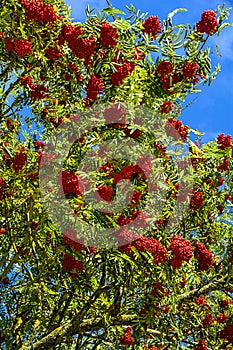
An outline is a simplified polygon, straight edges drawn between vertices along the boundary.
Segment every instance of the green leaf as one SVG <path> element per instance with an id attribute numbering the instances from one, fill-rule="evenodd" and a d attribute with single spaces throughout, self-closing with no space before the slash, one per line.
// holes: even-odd
<path id="1" fill-rule="evenodd" d="M 111 15 L 120 14 L 125 15 L 125 11 L 124 13 L 122 10 L 110 7 L 108 8 L 106 8 L 102 10 L 103 12 L 109 15 Z"/>
<path id="2" fill-rule="evenodd" d="M 180 8 L 176 9 L 170 13 L 168 15 L 168 19 L 172 19 L 174 15 L 178 13 L 179 12 L 185 12 L 189 11 L 185 8 Z"/>

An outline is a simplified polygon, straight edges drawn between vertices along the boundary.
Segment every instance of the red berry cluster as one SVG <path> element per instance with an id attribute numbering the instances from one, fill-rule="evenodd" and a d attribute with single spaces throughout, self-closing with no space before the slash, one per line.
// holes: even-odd
<path id="1" fill-rule="evenodd" d="M 101 27 L 100 36 L 100 43 L 104 46 L 109 46 L 114 47 L 117 45 L 117 41 L 116 39 L 118 38 L 117 29 L 113 27 L 110 23 L 104 22 Z"/>
<path id="2" fill-rule="evenodd" d="M 31 43 L 27 40 L 15 40 L 14 43 L 14 49 L 18 57 L 23 57 L 28 54 L 32 54 L 32 48 Z"/>
<path id="3" fill-rule="evenodd" d="M 147 217 L 146 213 L 143 212 L 139 210 L 134 210 L 130 218 L 126 218 L 124 213 L 121 214 L 117 220 L 117 224 L 120 226 L 122 226 L 130 224 L 130 223 L 135 227 L 140 228 L 138 227 L 145 228 L 147 225 L 147 220 L 146 222 Z"/>
<path id="4" fill-rule="evenodd" d="M 20 0 L 20 1 L 26 10 L 26 18 L 28 21 L 32 20 L 41 21 L 45 23 L 46 24 L 55 22 L 58 18 L 58 16 L 55 11 L 52 5 L 47 4 L 43 4 L 40 0 Z"/>
<path id="5" fill-rule="evenodd" d="M 65 254 L 63 261 L 63 265 L 64 269 L 68 271 L 73 278 L 77 277 L 78 275 L 78 273 L 77 272 L 82 271 L 83 271 L 83 265 L 82 261 L 78 260 L 76 260 L 74 256 L 66 255 Z M 76 272 L 73 271 L 73 273 L 72 270 L 75 270 Z"/>
<path id="6" fill-rule="evenodd" d="M 77 65 L 75 64 L 71 64 L 73 63 L 68 62 L 68 64 L 67 64 L 70 70 L 75 73 L 76 78 L 78 82 L 82 81 L 83 79 L 83 77 L 81 73 L 79 73 L 79 69 Z M 69 78 L 68 80 L 70 80 Z"/>
<path id="7" fill-rule="evenodd" d="M 63 241 L 71 247 L 72 247 L 74 251 L 78 252 L 79 251 L 83 251 L 91 253 L 95 253 L 97 250 L 95 246 L 87 248 L 84 244 L 83 242 L 83 238 L 77 239 L 78 234 L 77 233 L 74 229 L 70 228 L 64 230 Z"/>
<path id="8" fill-rule="evenodd" d="M 192 196 L 190 201 L 190 205 L 196 210 L 200 209 L 202 205 L 204 200 L 203 196 L 203 192 L 199 191 L 195 191 L 197 192 L 194 192 Z"/>
<path id="9" fill-rule="evenodd" d="M 196 27 L 198 32 L 203 33 L 207 33 L 205 34 L 211 35 L 215 32 L 216 32 L 218 26 L 218 22 L 216 17 L 216 13 L 214 11 L 210 10 L 207 10 L 203 12 L 201 17 L 201 21 L 197 22 Z"/>
<path id="10" fill-rule="evenodd" d="M 167 135 L 172 137 L 175 139 L 180 138 L 184 141 L 187 139 L 189 127 L 188 126 L 184 126 L 180 120 L 177 120 L 172 118 L 168 118 L 168 120 L 165 126 L 165 128 Z"/>
<path id="11" fill-rule="evenodd" d="M 3 41 L 5 42 L 6 49 L 8 52 L 12 52 L 15 51 L 18 57 L 23 57 L 28 54 L 32 54 L 33 53 L 31 43 L 27 40 L 23 39 L 21 40 L 17 40 L 13 41 L 11 38 L 7 38 Z"/>
<path id="12" fill-rule="evenodd" d="M 161 113 L 166 114 L 167 114 L 173 110 L 174 106 L 173 102 L 171 101 L 167 101 L 163 102 L 160 106 Z"/>
<path id="13" fill-rule="evenodd" d="M 168 296 L 170 295 L 170 291 L 168 289 L 166 292 L 161 282 L 157 282 L 159 283 L 154 284 L 151 293 L 154 297 L 158 298 L 162 298 L 166 295 Z"/>
<path id="14" fill-rule="evenodd" d="M 63 45 L 65 41 L 67 42 L 69 47 L 72 51 L 75 56 L 81 59 L 88 57 L 95 52 L 95 45 L 96 47 L 95 41 L 93 36 L 88 37 L 90 38 L 87 38 L 79 37 L 84 34 L 84 32 L 80 25 L 74 26 L 73 26 L 69 24 L 65 24 L 62 26 L 62 30 L 59 36 L 59 45 Z"/>
<path id="15" fill-rule="evenodd" d="M 81 196 L 84 184 L 83 180 L 81 181 L 79 177 L 75 174 L 71 172 L 63 171 L 62 172 L 59 176 L 58 181 L 59 185 L 62 186 L 64 194 L 67 195 L 77 195 Z"/>
<path id="16" fill-rule="evenodd" d="M 113 175 L 114 179 L 114 183 L 116 184 L 121 181 L 121 180 L 126 179 L 130 180 L 131 179 L 137 175 L 140 175 L 140 178 L 145 179 L 147 179 L 146 178 L 141 169 L 138 165 L 128 165 L 123 168 L 122 168 L 120 172 Z"/>
<path id="17" fill-rule="evenodd" d="M 94 73 L 89 80 L 88 82 L 87 89 L 87 98 L 93 101 L 97 99 L 98 94 L 103 90 L 103 86 L 102 79 L 96 75 Z"/>
<path id="18" fill-rule="evenodd" d="M 233 141 L 231 137 L 231 135 L 229 135 L 219 134 L 217 137 L 217 141 L 218 147 L 219 149 L 224 150 L 232 146 L 232 141 Z"/>
<path id="19" fill-rule="evenodd" d="M 105 110 L 103 114 L 105 119 L 108 124 L 113 126 L 115 127 L 120 124 L 123 126 L 125 126 L 126 120 L 126 112 L 122 107 L 117 104 L 113 104 L 112 106 L 106 109 Z"/>
<path id="20" fill-rule="evenodd" d="M 124 133 L 125 133 L 126 137 L 135 138 L 141 136 L 142 134 L 141 130 L 137 129 L 132 132 L 133 131 L 128 128 L 124 128 L 126 129 L 123 129 Z"/>
<path id="21" fill-rule="evenodd" d="M 6 181 L 2 178 L 0 178 L 0 199 L 1 201 L 5 192 L 5 189 L 7 185 Z"/>
<path id="22" fill-rule="evenodd" d="M 52 160 L 56 158 L 58 156 L 55 154 L 44 153 L 40 151 L 39 153 L 38 151 L 38 163 L 40 167 L 41 168 L 42 168 L 46 165 L 50 164 Z M 42 157 L 43 155 L 43 159 Z"/>
<path id="23" fill-rule="evenodd" d="M 13 40 L 10 38 L 5 38 L 4 41 L 6 49 L 8 52 L 12 52 L 14 51 L 14 47 Z"/>
<path id="24" fill-rule="evenodd" d="M 31 96 L 32 100 L 45 99 L 43 98 L 49 97 L 48 90 L 48 89 L 46 86 L 42 85 L 38 85 L 35 83 L 33 83 L 32 77 L 22 77 L 21 80 L 22 85 L 27 88 L 30 88 L 31 90 Z"/>
<path id="25" fill-rule="evenodd" d="M 220 333 L 220 338 L 223 339 L 227 340 L 228 342 L 233 343 L 233 324 L 228 324 Z"/>
<path id="26" fill-rule="evenodd" d="M 207 314 L 206 314 L 204 318 L 202 320 L 202 324 L 204 328 L 209 328 L 214 322 L 214 320 L 211 314 L 209 313 Z"/>
<path id="27" fill-rule="evenodd" d="M 126 229 L 127 230 L 120 230 L 117 235 L 118 242 L 119 242 L 123 245 L 119 247 L 119 249 L 122 253 L 126 253 L 126 252 L 132 255 L 133 255 L 131 248 L 134 247 L 140 252 L 144 252 L 147 251 L 151 253 L 153 255 L 155 264 L 164 262 L 167 258 L 167 251 L 165 247 L 161 245 L 161 243 L 152 237 L 148 238 L 144 236 L 139 236 L 134 234 Z M 124 245 L 124 241 L 125 241 L 125 243 L 127 238 L 129 243 Z"/>
<path id="28" fill-rule="evenodd" d="M 206 301 L 203 294 L 202 296 L 195 298 L 194 301 L 197 305 L 202 306 L 206 304 Z"/>
<path id="29" fill-rule="evenodd" d="M 221 301 L 220 306 L 223 308 L 227 307 L 228 305 L 232 303 L 231 300 L 225 299 Z"/>
<path id="30" fill-rule="evenodd" d="M 17 174 L 23 167 L 24 167 L 27 162 L 27 155 L 25 153 L 25 149 L 23 148 L 21 148 L 19 152 L 17 152 L 14 158 L 13 164 L 13 168 Z"/>
<path id="31" fill-rule="evenodd" d="M 85 252 L 86 248 L 85 245 L 83 243 L 83 239 L 79 239 L 77 242 L 77 233 L 74 229 L 70 228 L 64 230 L 63 241 L 64 242 L 73 248 L 76 252 L 84 250 Z"/>
<path id="32" fill-rule="evenodd" d="M 62 55 L 56 47 L 49 47 L 49 48 L 45 50 L 46 55 L 47 55 L 52 62 L 54 62 Z"/>
<path id="33" fill-rule="evenodd" d="M 156 72 L 157 74 L 161 76 L 162 79 L 165 78 L 169 77 L 173 72 L 174 70 L 174 68 L 171 62 L 167 61 L 163 61 L 165 60 L 161 61 L 157 67 Z"/>
<path id="34" fill-rule="evenodd" d="M 206 340 L 202 339 L 198 342 L 198 347 L 193 350 L 208 350 L 208 348 L 205 343 L 205 341 Z"/>
<path id="35" fill-rule="evenodd" d="M 224 312 L 223 314 L 217 315 L 216 320 L 218 323 L 226 323 L 228 321 L 228 317 Z"/>
<path id="36" fill-rule="evenodd" d="M 172 237 L 171 242 L 169 249 L 174 253 L 174 257 L 170 260 L 170 263 L 173 268 L 177 268 L 181 267 L 183 261 L 184 261 L 188 262 L 191 258 L 193 255 L 193 249 L 189 241 L 185 240 L 181 235 L 177 235 L 179 236 Z"/>
<path id="37" fill-rule="evenodd" d="M 97 186 L 98 190 L 97 192 L 102 199 L 108 202 L 111 202 L 114 195 L 114 191 L 110 186 L 104 185 L 100 185 L 102 186 Z"/>
<path id="38" fill-rule="evenodd" d="M 143 23 L 143 28 L 144 26 L 143 32 L 144 32 L 150 35 L 155 39 L 156 39 L 157 35 L 162 32 L 162 27 L 160 22 L 158 18 L 158 16 L 149 16 Z"/>
<path id="39" fill-rule="evenodd" d="M 135 64 L 131 62 L 127 62 L 120 66 L 119 65 L 116 69 L 116 72 L 112 73 L 111 78 L 112 83 L 117 86 L 121 86 L 120 85 L 128 75 L 132 72 L 135 67 Z"/>
<path id="40" fill-rule="evenodd" d="M 124 333 L 120 338 L 120 343 L 125 346 L 128 347 L 129 347 L 134 344 L 135 341 L 133 337 L 132 336 L 132 331 L 133 333 L 132 327 L 126 327 L 128 328 L 124 329 Z"/>
<path id="41" fill-rule="evenodd" d="M 172 93 L 170 89 L 171 87 L 180 81 L 181 81 L 182 77 L 180 75 L 174 74 L 174 68 L 171 62 L 162 60 L 157 67 L 156 72 L 160 77 L 162 82 L 163 82 L 162 88 L 168 93 L 170 94 Z"/>
<path id="42" fill-rule="evenodd" d="M 44 149 L 44 148 L 46 144 L 42 141 L 37 140 L 36 142 L 35 140 L 35 148 L 36 150 L 43 149 Z"/>
<path id="43" fill-rule="evenodd" d="M 195 62 L 191 62 L 187 61 L 184 66 L 183 69 L 183 73 L 185 77 L 190 78 L 190 79 L 195 77 L 197 73 L 199 67 L 197 63 Z"/>
<path id="44" fill-rule="evenodd" d="M 211 266 L 213 265 L 213 255 L 210 251 L 206 249 L 205 245 L 202 243 L 197 243 L 195 249 L 194 256 L 198 261 L 200 270 L 206 270 Z"/>
<path id="45" fill-rule="evenodd" d="M 218 167 L 216 167 L 218 171 L 227 171 L 229 168 L 228 156 L 226 156 L 223 161 L 223 162 L 218 165 L 216 166 Z"/>

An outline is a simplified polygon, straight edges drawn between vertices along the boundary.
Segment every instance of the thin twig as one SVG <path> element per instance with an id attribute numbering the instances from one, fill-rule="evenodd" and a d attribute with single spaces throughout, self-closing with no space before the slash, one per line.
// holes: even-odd
<path id="1" fill-rule="evenodd" d="M 109 7 L 112 7 L 112 4 L 108 1 L 110 0 L 106 0 L 107 3 Z M 116 18 L 113 14 L 112 16 L 112 17 L 115 22 Z"/>

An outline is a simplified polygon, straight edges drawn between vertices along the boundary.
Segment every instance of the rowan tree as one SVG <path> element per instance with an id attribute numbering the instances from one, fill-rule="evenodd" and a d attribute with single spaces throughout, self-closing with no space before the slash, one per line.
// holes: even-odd
<path id="1" fill-rule="evenodd" d="M 0 342 L 3 349 L 197 349 L 233 349 L 232 267 L 233 256 L 232 233 L 232 208 L 233 199 L 232 176 L 233 141 L 230 135 L 219 134 L 214 142 L 198 143 L 200 132 L 182 124 L 181 120 L 187 97 L 198 92 L 201 85 L 212 83 L 220 69 L 211 65 L 211 51 L 207 44 L 208 38 L 218 34 L 228 25 L 229 9 L 224 6 L 201 13 L 198 23 L 173 25 L 173 18 L 181 9 L 174 10 L 165 20 L 137 11 L 132 4 L 123 11 L 109 6 L 97 14 L 87 8 L 85 22 L 77 23 L 71 19 L 69 9 L 62 0 L 2 0 L 0 28 L 1 82 L 1 153 L 0 200 L 1 216 L 0 231 L 1 253 L 1 331 Z M 119 210 L 111 211 L 109 206 L 122 198 L 128 203 Z M 96 208 L 88 198 L 96 198 Z M 98 233 L 107 231 L 110 236 L 102 236 Z"/>

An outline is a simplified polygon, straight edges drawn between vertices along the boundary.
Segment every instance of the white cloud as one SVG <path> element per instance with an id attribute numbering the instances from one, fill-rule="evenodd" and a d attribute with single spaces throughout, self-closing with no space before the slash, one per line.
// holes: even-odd
<path id="1" fill-rule="evenodd" d="M 216 36 L 212 38 L 212 41 L 214 45 L 218 45 L 220 54 L 222 55 L 223 59 L 228 59 L 233 60 L 233 27 L 228 27 L 230 28 L 225 29 L 224 28 L 222 32 L 220 32 L 220 36 Z"/>

